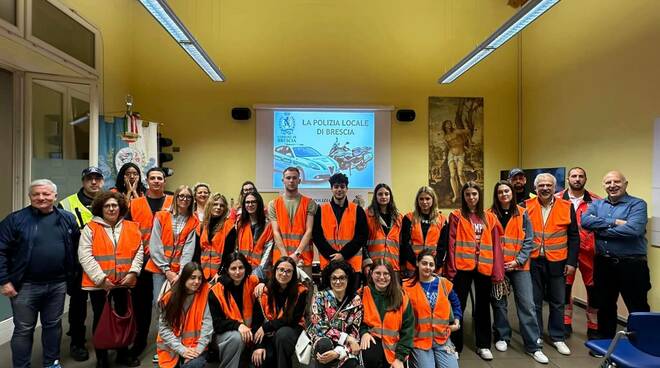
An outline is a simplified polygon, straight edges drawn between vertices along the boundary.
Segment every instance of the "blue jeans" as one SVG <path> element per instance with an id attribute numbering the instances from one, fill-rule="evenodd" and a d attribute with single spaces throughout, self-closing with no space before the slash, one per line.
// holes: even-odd
<path id="1" fill-rule="evenodd" d="M 505 274 L 510 280 L 514 293 L 520 332 L 522 336 L 526 352 L 532 353 L 542 348 L 537 343 L 540 333 L 534 307 L 532 283 L 531 276 L 529 271 L 510 271 Z M 493 299 L 493 306 L 494 320 L 493 327 L 497 340 L 503 340 L 510 343 L 512 331 L 509 323 L 507 310 L 508 304 L 506 295 L 499 300 Z"/>
<path id="2" fill-rule="evenodd" d="M 159 300 L 160 293 L 163 286 L 167 279 L 164 273 L 153 273 L 153 305 L 157 307 Z M 148 271 L 144 271 L 142 272 L 146 272 Z"/>
<path id="3" fill-rule="evenodd" d="M 60 358 L 60 344 L 62 332 L 61 318 L 63 314 L 66 289 L 66 281 L 41 284 L 24 283 L 17 295 L 10 299 L 13 313 L 14 331 L 11 339 L 12 363 L 15 368 L 31 367 L 31 356 L 34 330 L 37 322 L 38 314 L 42 325 L 42 336 L 43 366 L 46 367 L 51 365 Z"/>
<path id="4" fill-rule="evenodd" d="M 442 346 L 433 341 L 432 348 L 428 350 L 424 350 L 416 348 L 413 349 L 412 360 L 412 366 L 418 368 L 459 368 L 454 346 L 449 339 Z"/>

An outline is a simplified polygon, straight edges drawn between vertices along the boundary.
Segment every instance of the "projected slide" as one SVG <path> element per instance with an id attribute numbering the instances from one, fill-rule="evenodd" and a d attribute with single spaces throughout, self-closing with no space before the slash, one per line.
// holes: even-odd
<path id="1" fill-rule="evenodd" d="M 290 166 L 300 168 L 302 180 L 300 188 L 330 188 L 327 179 L 336 172 L 342 172 L 349 177 L 349 188 L 374 188 L 374 112 L 340 112 L 276 110 L 273 116 L 273 188 L 283 188 L 281 171 Z"/>

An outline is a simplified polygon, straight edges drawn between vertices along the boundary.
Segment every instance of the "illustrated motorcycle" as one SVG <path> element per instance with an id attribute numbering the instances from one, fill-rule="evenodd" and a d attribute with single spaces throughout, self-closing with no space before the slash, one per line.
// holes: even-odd
<path id="1" fill-rule="evenodd" d="M 338 163 L 341 170 L 350 170 L 355 169 L 359 171 L 364 170 L 370 161 L 374 158 L 371 147 L 366 146 L 358 147 L 352 149 L 348 147 L 349 141 L 342 145 L 341 145 L 338 138 L 337 138 L 330 150 L 328 156 L 334 159 Z"/>

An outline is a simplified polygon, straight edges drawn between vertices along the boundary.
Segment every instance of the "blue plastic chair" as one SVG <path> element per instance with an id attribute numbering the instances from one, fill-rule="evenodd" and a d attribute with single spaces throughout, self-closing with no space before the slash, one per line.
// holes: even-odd
<path id="1" fill-rule="evenodd" d="M 618 367 L 643 368 L 660 368 L 660 313 L 652 312 L 637 312 L 629 314 L 627 324 L 627 331 L 618 331 L 614 339 L 592 340 L 585 342 L 585 346 L 592 351 L 605 357 L 600 367 L 611 367 L 613 362 Z"/>

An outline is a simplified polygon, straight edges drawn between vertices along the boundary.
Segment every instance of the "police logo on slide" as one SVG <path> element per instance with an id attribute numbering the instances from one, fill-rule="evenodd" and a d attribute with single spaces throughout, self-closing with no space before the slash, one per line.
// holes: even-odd
<path id="1" fill-rule="evenodd" d="M 282 134 L 290 135 L 294 133 L 295 127 L 295 120 L 293 116 L 291 114 L 285 113 L 280 119 L 280 129 Z"/>

